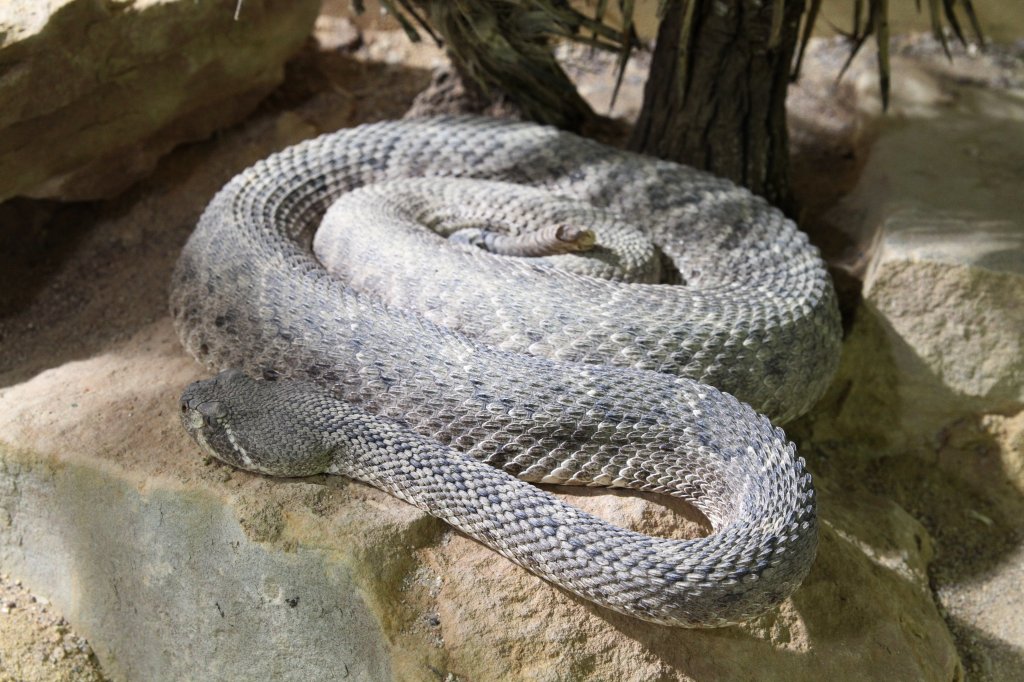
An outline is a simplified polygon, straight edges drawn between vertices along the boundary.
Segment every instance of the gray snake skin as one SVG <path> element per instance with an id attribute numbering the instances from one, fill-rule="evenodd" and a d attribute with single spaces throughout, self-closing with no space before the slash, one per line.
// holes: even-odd
<path id="1" fill-rule="evenodd" d="M 478 118 L 441 118 L 370 124 L 322 136 L 282 151 L 238 174 L 210 203 L 182 253 L 171 283 L 171 313 L 185 349 L 220 375 L 187 387 L 180 404 L 184 426 L 202 447 L 227 464 L 271 475 L 342 474 L 370 483 L 433 514 L 543 578 L 598 604 L 645 620 L 687 627 L 722 626 L 756 617 L 790 595 L 810 569 L 817 547 L 816 504 L 810 476 L 783 433 L 753 408 L 781 422 L 803 413 L 821 396 L 837 364 L 840 332 L 834 292 L 818 253 L 792 223 L 760 199 L 726 181 L 680 165 L 631 154 L 543 126 Z M 619 528 L 580 511 L 526 482 L 624 487 L 687 499 L 709 519 L 713 533 L 690 541 L 654 538 Z M 453 245 L 415 225 L 424 221 L 444 233 L 471 231 L 476 244 L 493 208 L 496 222 L 560 222 L 592 227 L 601 253 L 606 224 L 653 243 L 622 247 L 621 254 L 654 251 L 622 269 L 632 255 L 599 257 L 595 266 L 576 253 L 534 258 L 490 254 L 473 245 Z M 346 238 L 317 250 L 336 274 L 331 276 L 312 251 L 313 234 L 324 215 Z M 485 179 L 483 201 L 459 198 L 475 188 L 457 180 L 440 184 L 431 178 Z M 370 250 L 338 264 L 361 240 Z M 614 281 L 601 281 L 585 273 L 606 269 Z M 485 283 L 478 270 L 491 271 L 495 282 Z M 655 276 L 679 284 L 643 283 Z"/>

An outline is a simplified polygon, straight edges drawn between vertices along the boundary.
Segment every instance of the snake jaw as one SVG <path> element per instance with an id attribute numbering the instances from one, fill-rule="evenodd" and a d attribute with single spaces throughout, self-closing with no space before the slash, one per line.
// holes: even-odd
<path id="1" fill-rule="evenodd" d="M 190 436 L 207 454 L 224 463 L 241 468 L 252 469 L 241 455 L 226 436 L 226 423 L 221 422 L 228 416 L 228 411 L 221 401 L 208 399 L 205 395 L 213 381 L 200 381 L 192 384 L 186 388 L 179 402 L 182 424 Z"/>
<path id="2" fill-rule="evenodd" d="M 237 418 L 232 412 L 229 399 L 232 392 L 232 384 L 237 384 L 244 375 L 238 370 L 228 370 L 211 379 L 194 382 L 185 389 L 179 402 L 183 426 L 192 438 L 206 453 L 225 464 L 250 471 L 259 472 L 261 468 L 234 434 L 231 424 L 232 417 Z"/>
<path id="3" fill-rule="evenodd" d="M 589 251 L 597 244 L 597 237 L 593 230 L 577 226 L 565 224 L 560 224 L 555 229 L 555 239 L 567 245 L 565 246 L 573 251 Z"/>
<path id="4" fill-rule="evenodd" d="M 240 469 L 273 476 L 305 476 L 323 473 L 330 465 L 332 457 L 331 447 L 318 438 L 292 440 L 288 437 L 310 431 L 302 420 L 301 407 L 290 400 L 296 391 L 304 388 L 297 382 L 271 382 L 254 380 L 235 368 L 222 372 L 214 378 L 195 382 L 186 388 L 179 402 L 182 422 L 187 432 L 204 451 L 221 462 Z M 264 441 L 252 438 L 254 434 L 265 432 L 269 428 L 275 437 Z"/>

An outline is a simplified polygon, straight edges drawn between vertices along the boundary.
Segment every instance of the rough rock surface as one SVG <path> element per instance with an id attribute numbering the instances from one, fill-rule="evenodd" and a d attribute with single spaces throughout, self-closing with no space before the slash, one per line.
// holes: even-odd
<path id="1" fill-rule="evenodd" d="M 896 505 L 869 495 L 850 497 L 819 477 L 823 526 L 819 558 L 802 588 L 776 612 L 745 626 L 718 631 L 686 631 L 647 624 L 596 608 L 556 589 L 418 511 L 367 486 L 338 479 L 270 480 L 235 471 L 203 458 L 179 427 L 176 400 L 181 387 L 201 372 L 181 351 L 168 320 L 162 317 L 94 356 L 62 365 L 0 392 L 0 503 L 6 522 L 0 530 L 0 563 L 46 593 L 89 640 L 108 674 L 117 679 L 178 679 L 196 676 L 196 661 L 203 661 L 203 679 L 337 679 L 347 672 L 357 679 L 426 679 L 434 670 L 463 679 L 730 679 L 759 671 L 784 680 L 840 679 L 850 669 L 867 678 L 954 680 L 960 665 L 948 633 L 932 601 L 924 571 L 931 551 L 925 530 Z M 575 492 L 568 499 L 620 525 L 685 538 L 699 529 L 700 519 L 685 509 L 673 511 L 641 497 Z"/>
<path id="2" fill-rule="evenodd" d="M 236 13 L 235 3 L 182 0 L 132 0 L 115 3 L 87 0 L 9 0 L 0 4 L 0 157 L 0 201 L 16 195 L 74 200 L 110 197 L 152 170 L 157 160 L 179 143 L 201 139 L 248 114 L 282 80 L 284 60 L 296 52 L 310 33 L 319 7 L 319 0 L 245 0 Z"/>
<path id="3" fill-rule="evenodd" d="M 273 480 L 235 471 L 203 458 L 178 424 L 177 398 L 183 386 L 202 372 L 179 347 L 166 314 L 166 283 L 176 255 L 207 200 L 231 174 L 265 154 L 321 130 L 399 114 L 428 75 L 397 67 L 362 65 L 333 52 L 304 57 L 273 103 L 239 129 L 171 154 L 152 177 L 114 203 L 59 207 L 27 201 L 0 206 L 0 240 L 37 233 L 18 249 L 1 249 L 0 278 L 17 278 L 20 294 L 0 286 L 0 342 L 0 565 L 49 597 L 91 644 L 108 675 L 115 679 L 538 679 L 786 679 L 893 679 L 954 680 L 962 676 L 959 657 L 927 583 L 932 544 L 922 525 L 889 500 L 851 485 L 816 446 L 805 447 L 820 491 L 822 530 L 819 558 L 802 588 L 775 612 L 742 627 L 690 632 L 638 622 L 578 601 L 399 501 L 364 485 L 339 479 Z M 701 531 L 701 519 L 683 506 L 664 507 L 647 497 L 558 489 L 576 504 L 628 527 L 682 538 Z M 46 249 L 50 229 L 68 231 L 57 252 Z"/>
<path id="4" fill-rule="evenodd" d="M 866 273 L 863 291 L 866 303 L 884 320 L 898 370 L 898 390 L 903 408 L 943 421 L 968 411 L 1015 412 L 1024 407 L 1024 249 L 1024 196 L 1021 192 L 1020 159 L 1024 157 L 1024 104 L 1019 104 L 1018 120 L 951 114 L 884 132 L 875 144 L 859 185 L 848 201 L 864 208 L 866 219 L 879 227 L 875 251 Z"/>
<path id="5" fill-rule="evenodd" d="M 998 53 L 974 58 L 961 54 L 951 63 L 929 52 L 927 40 L 897 53 L 891 118 L 881 124 L 856 188 L 840 203 L 841 228 L 860 243 L 872 242 L 864 260 L 864 299 L 885 324 L 900 376 L 896 379 L 902 404 L 915 413 L 916 423 L 924 429 L 935 426 L 920 419 L 927 414 L 940 422 L 969 411 L 1014 412 L 1024 408 L 1024 265 L 1024 196 L 1021 192 L 1020 158 L 1024 158 L 1024 54 Z M 852 82 L 862 113 L 875 106 L 874 74 L 865 68 Z"/>
<path id="6" fill-rule="evenodd" d="M 1024 196 L 1020 192 L 1024 151 L 1024 53 L 1003 48 L 976 57 L 959 50 L 950 64 L 933 40 L 902 40 L 895 51 L 892 114 L 880 120 L 873 63 L 856 64 L 843 94 L 852 126 L 869 150 L 855 187 L 825 218 L 830 228 L 848 239 L 845 269 L 864 279 L 862 298 L 853 311 L 842 365 L 830 391 L 817 410 L 792 431 L 803 446 L 821 453 L 818 465 L 895 500 L 924 524 L 936 542 L 936 555 L 929 572 L 936 597 L 957 640 L 970 680 L 1017 680 L 1024 667 L 1024 435 Z"/>

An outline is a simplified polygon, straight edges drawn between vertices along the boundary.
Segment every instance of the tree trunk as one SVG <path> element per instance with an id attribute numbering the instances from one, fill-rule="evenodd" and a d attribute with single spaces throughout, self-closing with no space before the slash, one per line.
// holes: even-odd
<path id="1" fill-rule="evenodd" d="M 442 37 L 459 77 L 470 87 L 479 87 L 486 98 L 497 102 L 507 96 L 528 119 L 576 131 L 596 116 L 556 60 L 548 36 L 536 30 L 537 16 L 529 4 L 507 0 L 495 1 L 453 2 L 449 0 L 416 0 Z M 549 15 L 548 20 L 557 24 L 557 18 Z M 572 27 L 563 27 L 563 33 Z"/>
<path id="2" fill-rule="evenodd" d="M 773 0 L 670 0 L 660 24 L 642 109 L 629 144 L 632 149 L 705 169 L 743 185 L 786 210 L 792 209 L 785 104 L 792 55 L 797 39 L 804 0 L 784 0 L 776 45 L 772 46 Z"/>

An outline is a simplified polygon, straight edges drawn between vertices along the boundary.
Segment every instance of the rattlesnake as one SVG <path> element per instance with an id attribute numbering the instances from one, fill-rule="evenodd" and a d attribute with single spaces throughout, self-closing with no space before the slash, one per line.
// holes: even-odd
<path id="1" fill-rule="evenodd" d="M 811 479 L 784 433 L 730 392 L 781 422 L 803 413 L 821 395 L 837 363 L 839 330 L 834 291 L 817 252 L 793 223 L 744 188 L 687 167 L 624 152 L 551 128 L 482 118 L 460 117 L 375 123 L 328 134 L 279 152 L 236 176 L 210 203 L 180 257 L 171 286 L 171 312 L 184 347 L 211 369 L 237 368 L 186 389 L 181 402 L 183 424 L 203 447 L 228 464 L 273 475 L 343 474 L 369 482 L 428 511 L 548 580 L 606 607 L 655 622 L 686 626 L 717 626 L 751 619 L 791 594 L 809 570 L 817 545 L 816 505 Z M 416 232 L 417 219 L 447 231 L 479 232 L 494 207 L 498 222 L 589 221 L 600 246 L 604 224 L 622 225 L 650 237 L 660 268 L 679 285 L 597 282 L 587 274 L 558 271 L 550 260 L 495 255 Z M 715 530 L 707 537 L 684 541 L 652 538 L 609 525 L 522 481 L 627 487 L 682 497 L 703 512 Z M 359 242 L 393 242 L 401 263 L 389 270 L 383 256 L 363 255 L 371 267 L 332 278 L 311 252 L 312 232 L 333 202 L 345 195 L 330 213 Z M 450 194 L 476 191 L 448 177 L 485 179 L 483 199 L 472 208 L 444 209 Z M 497 287 L 487 290 L 469 268 L 494 269 Z M 555 209 L 547 209 L 536 188 L 554 196 Z M 570 255 L 570 267 L 589 268 L 580 255 Z M 593 267 L 616 267 L 614 256 Z"/>

